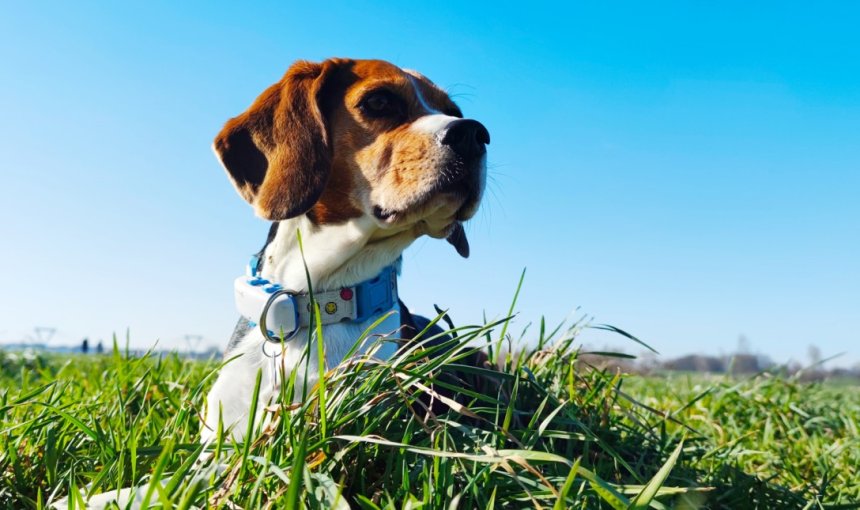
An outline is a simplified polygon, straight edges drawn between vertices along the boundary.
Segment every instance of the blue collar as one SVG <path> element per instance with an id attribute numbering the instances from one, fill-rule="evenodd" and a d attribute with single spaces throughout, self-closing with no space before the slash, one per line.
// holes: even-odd
<path id="1" fill-rule="evenodd" d="M 291 339 L 303 328 L 311 324 L 312 315 L 311 298 L 309 294 L 292 292 L 281 285 L 262 278 L 258 271 L 259 258 L 255 255 L 248 264 L 248 273 L 234 280 L 236 306 L 240 314 L 254 326 L 259 323 L 266 338 L 272 341 L 282 342 Z M 344 322 L 361 323 L 375 316 L 380 316 L 394 308 L 398 298 L 396 281 L 400 258 L 395 263 L 386 267 L 376 276 L 352 286 L 331 290 L 314 292 L 313 299 L 320 307 L 320 318 L 323 325 Z"/>

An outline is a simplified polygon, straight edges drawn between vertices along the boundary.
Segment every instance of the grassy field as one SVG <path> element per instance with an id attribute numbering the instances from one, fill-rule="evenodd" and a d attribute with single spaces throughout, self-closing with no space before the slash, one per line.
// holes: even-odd
<path id="1" fill-rule="evenodd" d="M 314 388 L 301 404 L 281 405 L 259 402 L 273 420 L 250 433 L 255 440 L 236 445 L 221 440 L 204 451 L 196 443 L 203 401 L 219 362 L 195 362 L 172 356 L 126 357 L 119 349 L 103 356 L 23 358 L 0 353 L 0 508 L 45 508 L 48 502 L 71 492 L 104 492 L 157 479 L 145 491 L 149 504 L 166 508 L 583 508 L 729 508 L 860 508 L 860 388 L 800 382 L 767 374 L 744 379 L 698 376 L 640 376 L 590 369 L 577 362 L 581 324 L 558 332 L 534 331 L 541 348 L 519 357 L 504 356 L 499 373 L 475 371 L 498 381 L 494 395 L 467 395 L 462 404 L 443 400 L 441 412 L 429 415 L 421 409 L 423 394 L 439 399 L 434 389 L 447 385 L 438 375 L 451 371 L 479 340 L 499 353 L 495 340 L 506 335 L 506 325 L 457 328 L 456 348 L 428 362 L 419 349 L 389 362 L 357 361 L 328 372 L 323 387 Z M 288 384 L 282 389 L 284 402 L 292 401 Z"/>

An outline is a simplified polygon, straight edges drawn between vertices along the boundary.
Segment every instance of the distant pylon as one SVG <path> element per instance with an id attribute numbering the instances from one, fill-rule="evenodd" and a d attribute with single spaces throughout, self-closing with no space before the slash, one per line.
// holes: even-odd
<path id="1" fill-rule="evenodd" d="M 203 339 L 203 336 L 198 334 L 185 334 L 184 337 L 187 346 L 190 353 L 195 353 Z"/>
<path id="2" fill-rule="evenodd" d="M 55 334 L 57 330 L 55 327 L 36 326 L 34 329 L 35 335 L 34 339 L 37 343 L 46 344 L 52 339 Z"/>

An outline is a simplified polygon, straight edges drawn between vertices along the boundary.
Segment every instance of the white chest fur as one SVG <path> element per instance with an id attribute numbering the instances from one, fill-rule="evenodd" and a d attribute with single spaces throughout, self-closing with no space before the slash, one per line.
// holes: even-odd
<path id="1" fill-rule="evenodd" d="M 281 385 L 286 383 L 281 376 L 288 378 L 296 371 L 296 383 L 295 394 L 297 401 L 305 391 L 310 391 L 319 380 L 319 361 L 316 339 L 308 346 L 308 329 L 303 329 L 292 339 L 282 346 L 265 340 L 258 328 L 252 328 L 229 355 L 230 359 L 222 369 L 208 396 L 205 417 L 200 438 L 204 442 L 211 441 L 216 435 L 220 416 L 225 430 L 232 427 L 229 435 L 235 440 L 241 440 L 246 430 L 257 374 L 261 372 L 261 386 L 258 398 L 259 404 L 255 421 L 263 419 L 263 407 L 272 402 L 279 396 Z M 323 326 L 323 343 L 326 370 L 340 364 L 360 338 L 361 342 L 355 354 L 364 354 L 377 345 L 377 339 L 382 335 L 400 336 L 397 332 L 400 326 L 399 306 L 395 305 L 389 317 L 365 336 L 362 334 L 380 317 L 373 317 L 361 323 L 340 323 Z M 393 355 L 397 348 L 395 342 L 383 340 L 373 354 L 376 358 L 387 359 Z"/>

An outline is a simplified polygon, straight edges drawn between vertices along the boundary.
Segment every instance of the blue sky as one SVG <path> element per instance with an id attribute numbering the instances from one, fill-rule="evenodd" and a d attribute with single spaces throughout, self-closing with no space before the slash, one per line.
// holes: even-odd
<path id="1" fill-rule="evenodd" d="M 234 323 L 231 282 L 264 238 L 267 227 L 233 191 L 209 147 L 222 122 L 241 111 L 295 60 L 343 56 L 385 59 L 420 71 L 451 91 L 467 115 L 481 120 L 491 131 L 489 192 L 481 213 L 468 227 L 473 257 L 462 261 L 446 243 L 420 239 L 406 254 L 401 290 L 410 307 L 426 313 L 438 302 L 461 324 L 505 314 L 523 266 L 527 271 L 517 328 L 544 315 L 554 324 L 576 309 L 638 335 L 667 357 L 688 353 L 728 353 L 745 334 L 752 348 L 779 361 L 804 360 L 810 343 L 827 355 L 847 352 L 836 364 L 860 363 L 860 33 L 856 28 L 860 7 L 847 3 L 614 3 L 560 4 L 343 2 L 324 5 L 180 3 L 19 3 L 7 5 L 0 20 L 0 173 L 0 289 L 0 341 L 18 340 L 38 325 L 58 327 L 55 343 L 104 338 L 130 328 L 133 345 L 182 346 L 184 334 L 202 334 L 207 344 L 224 345 Z M 615 337 L 590 331 L 586 342 L 639 350 Z"/>

